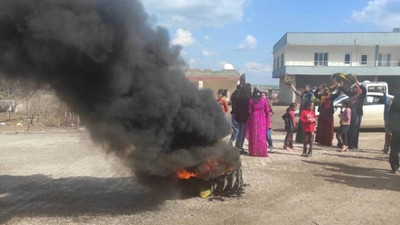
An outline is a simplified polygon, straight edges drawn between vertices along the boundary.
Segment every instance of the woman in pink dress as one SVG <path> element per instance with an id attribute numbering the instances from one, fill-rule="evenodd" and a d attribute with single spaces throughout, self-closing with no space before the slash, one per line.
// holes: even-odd
<path id="1" fill-rule="evenodd" d="M 268 154 L 266 140 L 266 132 L 269 128 L 268 126 L 270 118 L 270 110 L 268 104 L 268 100 L 262 97 L 261 93 L 258 89 L 254 89 L 253 96 L 250 100 L 249 105 L 249 117 L 247 122 L 246 131 L 246 136 L 248 140 L 248 145 L 249 155 L 254 156 L 264 157 L 268 157 Z"/>

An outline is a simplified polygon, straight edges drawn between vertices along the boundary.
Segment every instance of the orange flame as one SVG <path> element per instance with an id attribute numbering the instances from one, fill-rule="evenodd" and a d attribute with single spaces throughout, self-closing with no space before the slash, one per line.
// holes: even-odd
<path id="1" fill-rule="evenodd" d="M 196 173 L 187 171 L 185 168 L 179 169 L 177 173 L 178 178 L 183 179 L 189 179 L 192 177 L 197 177 L 203 179 L 210 179 L 215 178 L 219 176 L 224 175 L 228 172 L 233 171 L 233 168 L 223 162 L 223 160 L 219 159 L 216 159 L 212 160 L 206 160 L 206 162 L 198 167 L 197 166 Z"/>
<path id="2" fill-rule="evenodd" d="M 191 172 L 189 172 L 185 169 L 182 169 L 178 171 L 177 174 L 180 179 L 188 179 L 192 177 L 196 177 L 196 174 Z"/>

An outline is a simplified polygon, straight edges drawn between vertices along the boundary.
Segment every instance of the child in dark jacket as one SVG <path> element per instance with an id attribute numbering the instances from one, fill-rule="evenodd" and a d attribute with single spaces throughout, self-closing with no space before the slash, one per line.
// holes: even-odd
<path id="1" fill-rule="evenodd" d="M 303 141 L 303 151 L 302 156 L 311 157 L 312 155 L 312 150 L 314 139 L 314 137 L 315 125 L 317 121 L 316 118 L 314 111 L 314 103 L 312 102 L 307 102 L 304 107 L 304 109 L 301 114 L 300 116 L 300 120 L 302 124 L 303 128 L 303 132 L 304 136 Z M 307 154 L 307 151 L 307 143 L 309 146 L 309 150 Z"/>
<path id="2" fill-rule="evenodd" d="M 294 111 L 295 111 L 297 107 L 297 103 L 291 103 L 289 107 L 287 108 L 286 113 L 282 118 L 284 119 L 285 123 L 285 129 L 287 133 L 285 138 L 284 143 L 283 149 L 288 150 L 293 150 L 293 133 L 295 133 L 297 128 L 296 125 Z"/>

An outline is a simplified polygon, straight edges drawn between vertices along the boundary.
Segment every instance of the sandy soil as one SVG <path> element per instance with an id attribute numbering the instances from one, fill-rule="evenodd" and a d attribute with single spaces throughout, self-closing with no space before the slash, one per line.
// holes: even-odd
<path id="1" fill-rule="evenodd" d="M 243 174 L 246 183 L 245 194 L 240 198 L 216 198 L 202 199 L 198 197 L 186 198 L 177 198 L 160 193 L 150 193 L 146 187 L 139 184 L 129 171 L 114 156 L 106 154 L 100 147 L 92 143 L 86 131 L 40 132 L 3 132 L 0 137 L 0 223 L 13 224 L 186 224 L 398 224 L 400 203 L 400 175 L 394 175 L 389 172 L 388 156 L 380 153 L 383 144 L 384 132 L 362 132 L 360 139 L 360 150 L 346 153 L 337 152 L 335 147 L 315 146 L 315 152 L 312 158 L 301 157 L 301 146 L 296 144 L 294 152 L 281 149 L 284 135 L 278 128 L 282 126 L 280 116 L 285 108 L 277 106 L 273 134 L 275 153 L 271 153 L 269 158 L 261 158 L 242 156 Z"/>

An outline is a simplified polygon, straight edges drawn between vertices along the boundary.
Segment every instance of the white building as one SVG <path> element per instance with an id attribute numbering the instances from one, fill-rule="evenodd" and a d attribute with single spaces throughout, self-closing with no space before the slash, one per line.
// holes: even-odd
<path id="1" fill-rule="evenodd" d="M 289 103 L 295 101 L 295 96 L 283 81 L 283 77 L 287 74 L 292 75 L 295 79 L 295 87 L 302 88 L 305 84 L 309 83 L 313 86 L 317 86 L 323 83 L 330 84 L 330 76 L 335 73 L 340 72 L 345 74 L 352 73 L 356 74 L 360 81 L 367 80 L 383 80 L 389 82 L 389 90 L 393 91 L 400 90 L 400 32 L 378 32 L 376 33 L 287 33 L 273 46 L 274 63 L 272 77 L 280 79 L 280 102 Z"/>

